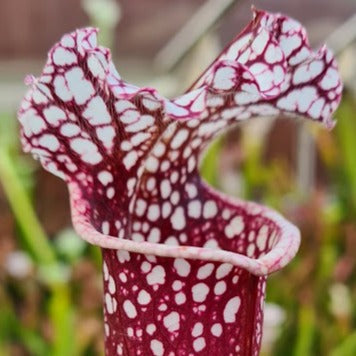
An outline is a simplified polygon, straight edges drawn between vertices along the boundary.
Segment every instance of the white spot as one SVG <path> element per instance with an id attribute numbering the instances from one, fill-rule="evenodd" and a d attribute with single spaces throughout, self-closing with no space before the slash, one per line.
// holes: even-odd
<path id="1" fill-rule="evenodd" d="M 124 283 L 128 282 L 127 281 L 127 277 L 125 273 L 121 272 L 119 275 L 119 279 Z"/>
<path id="2" fill-rule="evenodd" d="M 297 109 L 302 113 L 305 113 L 309 108 L 311 104 L 317 97 L 317 93 L 315 87 L 305 87 L 300 90 L 296 89 L 289 93 L 286 97 L 282 97 L 282 98 L 278 100 L 277 105 L 279 108 L 284 109 L 288 111 L 293 111 Z"/>
<path id="3" fill-rule="evenodd" d="M 153 243 L 158 243 L 160 240 L 161 235 L 161 231 L 157 228 L 155 227 L 151 229 L 149 234 L 147 238 L 147 241 Z"/>
<path id="4" fill-rule="evenodd" d="M 138 199 L 136 203 L 136 213 L 139 217 L 143 216 L 146 210 L 147 205 L 146 201 L 142 199 Z"/>
<path id="5" fill-rule="evenodd" d="M 188 183 L 185 185 L 185 189 L 189 197 L 190 198 L 192 199 L 197 196 L 198 192 L 196 186 L 190 183 Z"/>
<path id="6" fill-rule="evenodd" d="M 53 60 L 55 64 L 60 66 L 73 64 L 73 63 L 77 62 L 77 58 L 75 54 L 72 52 L 62 47 L 57 47 L 54 52 L 53 55 Z"/>
<path id="7" fill-rule="evenodd" d="M 137 132 L 146 129 L 154 124 L 154 118 L 150 115 L 142 115 L 137 121 L 127 126 L 126 129 L 127 132 Z"/>
<path id="8" fill-rule="evenodd" d="M 187 212 L 189 217 L 196 218 L 200 218 L 201 214 L 201 212 L 202 206 L 200 201 L 198 200 L 194 200 L 190 202 L 189 201 L 188 208 L 188 212 Z"/>
<path id="9" fill-rule="evenodd" d="M 153 222 L 158 220 L 158 219 L 160 215 L 160 209 L 158 204 L 153 204 L 149 206 L 147 216 L 148 219 Z"/>
<path id="10" fill-rule="evenodd" d="M 189 131 L 185 129 L 180 129 L 176 134 L 173 139 L 171 143 L 171 148 L 173 149 L 177 149 L 185 142 L 188 137 L 189 133 Z"/>
<path id="11" fill-rule="evenodd" d="M 340 77 L 339 79 L 339 74 L 337 70 L 333 68 L 329 68 L 326 73 L 322 80 L 321 79 L 320 86 L 325 90 L 329 90 L 336 87 L 339 83 Z"/>
<path id="12" fill-rule="evenodd" d="M 146 164 L 146 168 L 149 172 L 153 173 L 157 172 L 159 166 L 159 162 L 157 158 L 153 156 L 151 156 L 147 159 Z"/>
<path id="13" fill-rule="evenodd" d="M 205 219 L 213 218 L 217 213 L 218 211 L 216 203 L 212 200 L 208 200 L 210 201 L 205 202 L 203 210 L 203 215 Z"/>
<path id="14" fill-rule="evenodd" d="M 163 172 L 167 171 L 170 167 L 170 162 L 168 160 L 164 160 L 161 164 L 161 171 Z"/>
<path id="15" fill-rule="evenodd" d="M 207 106 L 212 107 L 218 107 L 223 105 L 224 103 L 224 99 L 222 97 L 216 96 L 212 96 L 207 99 Z"/>
<path id="16" fill-rule="evenodd" d="M 197 337 L 201 335 L 203 332 L 203 324 L 200 322 L 196 322 L 192 330 L 192 335 L 193 337 Z"/>
<path id="17" fill-rule="evenodd" d="M 115 108 L 118 113 L 122 113 L 124 111 L 128 109 L 134 109 L 136 108 L 134 104 L 133 105 L 130 101 L 124 100 L 118 100 L 115 104 Z M 121 121 L 121 118 L 120 119 Z"/>
<path id="18" fill-rule="evenodd" d="M 164 268 L 161 266 L 155 266 L 150 273 L 146 276 L 147 282 L 150 285 L 160 284 L 164 284 L 165 282 L 165 278 L 166 274 Z"/>
<path id="19" fill-rule="evenodd" d="M 280 46 L 282 49 L 285 55 L 285 57 L 289 57 L 290 54 L 301 45 L 301 39 L 299 33 L 297 33 L 293 35 L 284 35 L 280 36 L 279 40 L 280 42 Z"/>
<path id="20" fill-rule="evenodd" d="M 319 118 L 320 116 L 325 103 L 325 99 L 323 98 L 319 98 L 312 104 L 308 111 L 308 114 L 313 118 Z"/>
<path id="21" fill-rule="evenodd" d="M 267 225 L 263 225 L 260 229 L 258 234 L 256 238 L 256 244 L 260 251 L 266 250 L 265 249 L 268 236 L 268 232 L 269 230 Z"/>
<path id="22" fill-rule="evenodd" d="M 146 328 L 146 332 L 150 335 L 154 335 L 152 334 L 156 331 L 156 327 L 155 324 L 151 324 L 153 323 L 149 324 L 148 324 Z"/>
<path id="23" fill-rule="evenodd" d="M 49 91 L 48 93 L 48 89 L 45 85 L 41 84 L 41 86 L 41 88 L 35 89 L 32 92 L 32 97 L 34 101 L 36 104 L 47 103 L 49 98 L 51 98 L 51 95 Z M 40 85 L 39 83 L 37 83 L 37 87 L 39 87 Z"/>
<path id="24" fill-rule="evenodd" d="M 163 356 L 164 352 L 164 350 L 163 343 L 155 339 L 153 339 L 150 343 L 150 347 L 152 352 L 154 356 Z"/>
<path id="25" fill-rule="evenodd" d="M 215 249 L 215 250 L 220 249 L 218 242 L 214 239 L 213 240 L 212 238 L 205 242 L 205 244 L 203 246 L 204 248 Z"/>
<path id="26" fill-rule="evenodd" d="M 108 268 L 106 263 L 104 261 L 103 266 L 103 268 L 104 280 L 107 281 L 109 277 L 109 273 Z"/>
<path id="27" fill-rule="evenodd" d="M 128 327 L 130 328 L 127 328 L 127 334 L 129 337 L 133 337 L 134 335 L 134 329 L 132 327 Z"/>
<path id="28" fill-rule="evenodd" d="M 214 265 L 215 264 L 209 263 L 202 266 L 198 269 L 197 278 L 201 280 L 201 279 L 205 279 L 209 277 L 212 273 L 214 269 Z"/>
<path id="29" fill-rule="evenodd" d="M 107 124 L 111 122 L 111 118 L 106 106 L 101 96 L 96 96 L 90 100 L 85 111 L 84 111 L 82 115 L 89 121 L 91 125 L 96 125 Z"/>
<path id="30" fill-rule="evenodd" d="M 282 60 L 283 56 L 283 52 L 277 47 L 274 44 L 270 43 L 266 50 L 265 55 L 265 59 L 268 63 L 272 63 L 272 64 Z"/>
<path id="31" fill-rule="evenodd" d="M 124 123 L 125 124 L 131 124 L 137 122 L 140 116 L 140 113 L 136 110 L 126 110 L 120 117 L 120 121 Z"/>
<path id="32" fill-rule="evenodd" d="M 92 142 L 87 139 L 81 138 L 76 138 L 72 140 L 71 139 L 70 144 L 71 148 L 77 153 L 81 155 L 81 159 L 85 162 L 93 164 L 96 164 L 102 161 L 102 157 L 98 150 L 97 146 Z"/>
<path id="33" fill-rule="evenodd" d="M 105 75 L 106 75 L 105 71 L 108 65 L 108 64 L 103 54 L 102 54 L 98 52 L 94 52 L 96 53 L 90 53 L 87 61 L 89 70 L 90 70 L 94 77 L 96 77 L 101 79 L 105 79 Z"/>
<path id="34" fill-rule="evenodd" d="M 173 332 L 179 330 L 180 326 L 180 317 L 178 313 L 176 312 L 172 312 L 163 318 L 163 323 L 169 332 Z"/>
<path id="35" fill-rule="evenodd" d="M 165 152 L 166 147 L 162 142 L 158 142 L 160 143 L 157 143 L 153 150 L 153 154 L 158 157 L 164 156 L 163 155 Z"/>
<path id="36" fill-rule="evenodd" d="M 137 180 L 135 177 L 131 177 L 133 178 L 128 179 L 127 183 L 128 195 L 131 195 L 132 194 L 136 184 Z"/>
<path id="37" fill-rule="evenodd" d="M 100 127 L 96 129 L 96 134 L 97 132 L 98 139 L 102 141 L 104 145 L 107 149 L 111 149 L 113 145 L 113 140 L 116 134 L 114 128 L 110 126 L 106 126 L 104 127 Z"/>
<path id="38" fill-rule="evenodd" d="M 158 308 L 159 311 L 166 311 L 168 308 L 167 304 L 165 303 L 161 303 Z"/>
<path id="39" fill-rule="evenodd" d="M 170 214 L 172 210 L 172 206 L 171 206 L 170 202 L 167 201 L 163 203 L 162 210 L 162 216 L 163 218 L 167 218 Z"/>
<path id="40" fill-rule="evenodd" d="M 170 237 L 166 239 L 164 243 L 165 245 L 178 246 L 179 244 L 179 243 L 176 237 L 172 236 L 170 236 Z"/>
<path id="41" fill-rule="evenodd" d="M 130 261 L 130 255 L 128 251 L 122 250 L 118 250 L 117 253 L 117 257 L 120 263 L 125 263 L 126 261 Z"/>
<path id="42" fill-rule="evenodd" d="M 113 178 L 112 174 L 108 171 L 101 171 L 100 173 L 99 171 L 98 177 L 99 181 L 105 186 L 110 183 L 113 182 Z"/>
<path id="43" fill-rule="evenodd" d="M 60 122 L 66 119 L 66 115 L 64 111 L 61 109 L 55 106 L 51 106 L 48 108 L 44 109 L 43 113 L 45 117 L 47 122 L 52 125 L 56 127 L 58 126 Z"/>
<path id="44" fill-rule="evenodd" d="M 219 131 L 218 130 L 226 126 L 226 122 L 221 120 L 217 120 L 219 121 L 211 122 L 207 122 L 200 125 L 198 131 L 199 136 L 209 136 L 215 134 Z"/>
<path id="45" fill-rule="evenodd" d="M 132 234 L 132 240 L 138 242 L 142 242 L 144 241 L 144 237 L 141 233 L 135 232 L 133 233 Z"/>
<path id="46" fill-rule="evenodd" d="M 170 200 L 173 205 L 177 205 L 179 201 L 180 197 L 180 195 L 178 191 L 174 191 L 171 195 Z"/>
<path id="47" fill-rule="evenodd" d="M 57 151 L 59 149 L 60 145 L 59 141 L 58 140 L 54 135 L 50 134 L 43 134 L 39 139 L 39 145 L 53 152 Z"/>
<path id="48" fill-rule="evenodd" d="M 140 133 L 138 133 L 131 137 L 131 143 L 135 146 L 137 146 L 144 142 L 152 136 L 148 133 L 138 132 Z"/>
<path id="49" fill-rule="evenodd" d="M 74 67 L 65 73 L 65 77 L 67 82 L 68 88 L 73 95 L 75 100 L 78 105 L 84 104 L 90 97 L 94 95 L 95 91 L 93 86 L 90 81 L 84 79 L 84 74 L 82 69 L 78 67 Z"/>
<path id="50" fill-rule="evenodd" d="M 185 216 L 183 208 L 180 206 L 176 208 L 170 219 L 171 221 L 172 227 L 176 230 L 182 230 L 185 228 L 186 224 Z"/>
<path id="51" fill-rule="evenodd" d="M 234 78 L 235 80 L 236 74 L 235 69 L 231 67 L 220 67 L 215 74 L 214 79 L 214 88 L 225 90 L 231 89 L 235 84 Z"/>
<path id="52" fill-rule="evenodd" d="M 161 103 L 157 100 L 153 100 L 144 98 L 142 101 L 142 103 L 148 110 L 153 111 L 158 109 L 161 105 Z"/>
<path id="53" fill-rule="evenodd" d="M 136 317 L 137 316 L 137 312 L 136 308 L 133 303 L 129 300 L 125 300 L 123 304 L 123 308 L 127 316 L 132 319 Z"/>
<path id="54" fill-rule="evenodd" d="M 60 132 L 63 136 L 70 137 L 76 136 L 80 131 L 80 127 L 77 125 L 70 123 L 64 123 L 60 128 Z"/>
<path id="55" fill-rule="evenodd" d="M 175 281 L 174 281 L 172 285 L 172 289 L 175 291 L 178 291 L 182 289 L 183 285 L 183 283 L 181 281 L 177 280 Z"/>
<path id="56" fill-rule="evenodd" d="M 226 237 L 231 239 L 232 238 L 235 236 L 239 235 L 243 230 L 244 228 L 244 222 L 242 217 L 240 216 L 236 216 L 229 222 L 231 223 L 227 225 L 224 230 Z"/>
<path id="57" fill-rule="evenodd" d="M 116 291 L 115 281 L 114 280 L 112 276 L 110 276 L 109 279 L 108 285 L 108 289 L 110 293 L 110 294 L 114 294 Z"/>
<path id="58" fill-rule="evenodd" d="M 149 304 L 151 300 L 151 296 L 147 291 L 143 290 L 141 290 L 138 295 L 138 296 L 137 300 L 139 304 L 144 305 L 145 305 Z"/>
<path id="59" fill-rule="evenodd" d="M 321 73 L 324 68 L 324 64 L 322 61 L 318 60 L 307 64 L 301 65 L 295 70 L 293 78 L 293 84 L 296 85 L 303 83 L 309 82 L 315 78 Z"/>
<path id="60" fill-rule="evenodd" d="M 193 299 L 195 302 L 204 302 L 209 292 L 209 287 L 204 283 L 198 283 L 192 287 L 192 291 Z"/>
<path id="61" fill-rule="evenodd" d="M 241 301 L 240 297 L 237 296 L 232 298 L 226 303 L 223 313 L 224 321 L 227 323 L 234 323 L 236 320 L 236 315 L 239 309 L 241 302 Z"/>
<path id="62" fill-rule="evenodd" d="M 168 198 L 172 191 L 171 185 L 169 180 L 167 179 L 163 179 L 160 185 L 160 190 L 162 198 L 164 199 Z"/>
<path id="63" fill-rule="evenodd" d="M 73 48 L 75 46 L 75 42 L 73 38 L 71 37 L 73 36 L 68 35 L 64 35 L 61 40 L 61 45 L 68 48 Z"/>
<path id="64" fill-rule="evenodd" d="M 109 235 L 110 226 L 108 221 L 103 221 L 102 224 L 102 233 L 107 235 L 108 233 Z"/>
<path id="65" fill-rule="evenodd" d="M 222 325 L 220 323 L 216 323 L 214 324 L 213 324 L 211 328 L 211 332 L 214 336 L 219 337 L 221 336 L 223 330 L 222 329 Z"/>
<path id="66" fill-rule="evenodd" d="M 59 75 L 58 74 L 55 78 L 53 83 L 55 92 L 58 97 L 62 100 L 66 102 L 66 101 L 70 101 L 72 99 L 72 95 L 67 86 L 65 80 L 63 76 Z"/>
<path id="67" fill-rule="evenodd" d="M 204 337 L 200 337 L 196 339 L 195 339 L 193 343 L 193 347 L 196 352 L 198 352 L 204 349 L 206 345 L 205 339 Z"/>
<path id="68" fill-rule="evenodd" d="M 182 292 L 180 292 L 175 295 L 175 301 L 177 305 L 181 305 L 185 303 L 186 301 L 186 297 L 184 293 Z"/>
<path id="69" fill-rule="evenodd" d="M 182 277 L 186 277 L 189 275 L 191 268 L 190 264 L 185 259 L 181 259 L 179 258 L 174 260 L 174 267 L 176 270 L 178 275 Z"/>
<path id="70" fill-rule="evenodd" d="M 252 243 L 250 244 L 249 244 L 247 248 L 246 253 L 248 257 L 254 257 L 255 250 L 256 248 L 254 244 Z"/>
<path id="71" fill-rule="evenodd" d="M 109 314 L 112 314 L 116 308 L 116 299 L 113 298 L 109 293 L 106 293 L 105 296 L 105 303 L 106 309 Z M 114 301 L 115 300 L 115 303 Z"/>
<path id="72" fill-rule="evenodd" d="M 136 163 L 138 159 L 138 155 L 136 151 L 132 150 L 134 151 L 130 151 L 124 158 L 123 161 L 124 167 L 125 165 L 126 170 L 130 170 Z"/>
<path id="73" fill-rule="evenodd" d="M 115 193 L 115 189 L 113 187 L 109 187 L 106 192 L 106 195 L 108 199 L 112 199 L 114 197 Z"/>
<path id="74" fill-rule="evenodd" d="M 148 191 L 153 191 L 155 189 L 156 185 L 156 180 L 155 178 L 151 176 L 147 181 L 146 183 L 146 187 Z"/>
<path id="75" fill-rule="evenodd" d="M 141 271 L 145 273 L 148 273 L 151 269 L 151 264 L 149 262 L 145 261 L 143 263 L 142 261 L 141 267 Z"/>
<path id="76" fill-rule="evenodd" d="M 223 278 L 229 274 L 233 268 L 233 265 L 226 263 L 224 263 L 217 268 L 216 273 L 216 278 L 219 279 Z"/>
<path id="77" fill-rule="evenodd" d="M 268 31 L 264 29 L 260 32 L 260 33 L 253 41 L 251 45 L 252 48 L 255 53 L 259 55 L 260 54 L 263 52 L 267 44 L 270 37 Z"/>
<path id="78" fill-rule="evenodd" d="M 46 128 L 46 124 L 44 120 L 40 117 L 36 115 L 33 109 L 30 109 L 20 117 L 20 120 L 23 126 L 24 131 L 27 136 L 31 136 L 33 134 L 39 134 L 42 130 Z"/>
<path id="79" fill-rule="evenodd" d="M 174 184 L 178 181 L 179 177 L 179 175 L 177 171 L 173 171 L 171 174 L 170 179 L 173 184 Z"/>
<path id="80" fill-rule="evenodd" d="M 214 291 L 215 295 L 221 295 L 226 292 L 227 287 L 225 282 L 224 281 L 220 281 L 217 283 L 216 284 L 214 288 Z"/>

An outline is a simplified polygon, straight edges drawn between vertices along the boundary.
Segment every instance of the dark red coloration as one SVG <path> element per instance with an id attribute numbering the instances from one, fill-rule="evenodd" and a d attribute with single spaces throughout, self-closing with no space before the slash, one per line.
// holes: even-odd
<path id="1" fill-rule="evenodd" d="M 297 22 L 283 16 L 256 11 L 252 22 L 222 53 L 186 94 L 173 100 L 166 99 L 150 88 L 141 89 L 124 82 L 112 66 L 109 50 L 96 46 L 96 29 L 82 29 L 65 36 L 51 50 L 42 76 L 38 79 L 29 76 L 27 80 L 31 87 L 20 107 L 19 118 L 22 125 L 22 141 L 24 149 L 38 158 L 46 169 L 66 180 L 70 190 L 73 224 L 80 235 L 89 242 L 103 247 L 104 263 L 106 354 L 113 355 L 257 355 L 260 348 L 266 275 L 281 268 L 293 258 L 299 246 L 299 231 L 279 215 L 264 207 L 226 197 L 207 186 L 199 177 L 198 162 L 201 153 L 213 137 L 237 122 L 257 116 L 276 116 L 281 113 L 306 117 L 322 122 L 328 127 L 332 126 L 331 116 L 340 99 L 341 86 L 335 62 L 330 52 L 324 48 L 315 53 L 310 50 L 304 29 Z"/>

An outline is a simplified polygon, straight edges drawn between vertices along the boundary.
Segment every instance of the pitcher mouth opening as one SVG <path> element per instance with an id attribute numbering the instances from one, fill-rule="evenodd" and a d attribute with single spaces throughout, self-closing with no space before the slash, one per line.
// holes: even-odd
<path id="1" fill-rule="evenodd" d="M 135 253 L 165 257 L 212 261 L 231 264 L 244 269 L 257 276 L 263 276 L 279 270 L 291 261 L 297 252 L 300 244 L 300 234 L 299 229 L 273 210 L 262 205 L 225 196 L 219 192 L 215 192 L 210 188 L 211 194 L 217 194 L 229 204 L 242 209 L 256 218 L 263 218 L 273 229 L 263 228 L 267 225 L 260 226 L 260 235 L 248 236 L 243 230 L 231 240 L 225 236 L 221 237 L 226 241 L 230 241 L 243 238 L 247 242 L 240 247 L 241 252 L 232 251 L 227 248 L 223 249 L 216 245 L 216 240 L 209 244 L 209 239 L 204 246 L 189 245 L 189 240 L 186 244 L 172 245 L 163 242 L 157 243 L 146 241 L 135 241 L 130 238 L 121 238 L 102 233 L 92 225 L 89 214 L 84 214 L 90 210 L 89 203 L 82 199 L 81 191 L 76 184 L 70 182 L 69 187 L 71 206 L 72 220 L 76 231 L 87 242 L 105 249 L 123 250 Z"/>

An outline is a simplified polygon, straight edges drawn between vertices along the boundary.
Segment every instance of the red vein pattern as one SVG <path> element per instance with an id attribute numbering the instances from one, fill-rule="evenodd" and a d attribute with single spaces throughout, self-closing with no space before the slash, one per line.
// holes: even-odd
<path id="1" fill-rule="evenodd" d="M 263 206 L 227 197 L 207 186 L 199 177 L 198 164 L 201 153 L 213 138 L 236 123 L 259 116 L 300 116 L 322 123 L 328 128 L 334 126 L 331 117 L 340 100 L 342 88 L 336 63 L 330 51 L 324 47 L 315 53 L 310 48 L 305 31 L 297 21 L 281 15 L 255 11 L 253 20 L 230 44 L 184 95 L 168 101 L 152 88 L 139 88 L 125 82 L 119 75 L 112 64 L 109 50 L 96 44 L 96 28 L 81 29 L 66 35 L 50 51 L 42 74 L 38 79 L 28 75 L 25 81 L 31 87 L 20 105 L 19 116 L 23 148 L 41 162 L 44 168 L 68 182 L 74 227 L 82 238 L 103 248 L 105 343 L 106 355 L 258 355 L 261 342 L 266 275 L 282 268 L 293 258 L 299 246 L 300 238 L 298 229 L 275 212 Z"/>

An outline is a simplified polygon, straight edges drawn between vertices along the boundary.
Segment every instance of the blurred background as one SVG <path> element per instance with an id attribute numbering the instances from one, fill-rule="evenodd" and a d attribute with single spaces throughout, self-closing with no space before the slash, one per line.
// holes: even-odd
<path id="1" fill-rule="evenodd" d="M 247 0 L 152 0 L 148 1 L 128 0 L 1 0 L 0 5 L 0 355 L 103 355 L 101 259 L 99 250 L 82 242 L 71 229 L 68 197 L 65 184 L 42 169 L 31 157 L 23 155 L 19 146 L 16 109 L 26 89 L 22 81 L 27 73 L 39 75 L 49 48 L 65 33 L 82 26 L 91 25 L 101 28 L 99 42 L 113 49 L 114 60 L 122 77 L 135 84 L 155 86 L 163 94 L 170 96 L 182 92 L 219 52 L 251 19 L 251 2 Z M 329 1 L 325 0 L 255 0 L 256 7 L 285 13 L 301 21 L 308 31 L 311 44 L 316 47 L 325 42 L 336 52 L 345 86 L 343 100 L 336 114 L 337 125 L 331 133 L 315 124 L 283 118 L 275 120 L 258 119 L 232 130 L 212 144 L 201 165 L 202 175 L 213 185 L 225 192 L 272 206 L 301 228 L 302 244 L 297 256 L 289 266 L 269 278 L 262 355 L 283 355 L 306 356 L 311 355 L 356 356 L 356 57 L 356 0 Z"/>

